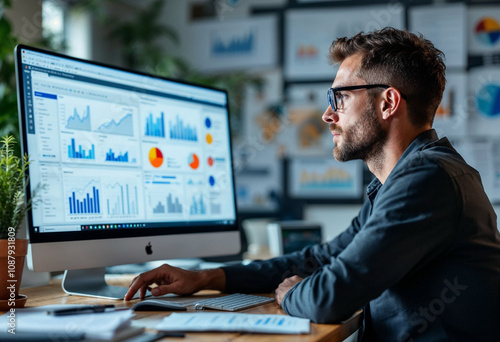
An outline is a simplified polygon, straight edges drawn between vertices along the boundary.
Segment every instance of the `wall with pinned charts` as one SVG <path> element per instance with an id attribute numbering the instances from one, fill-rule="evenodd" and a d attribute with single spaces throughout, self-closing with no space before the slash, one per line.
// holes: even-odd
<path id="1" fill-rule="evenodd" d="M 334 79 L 337 68 L 328 62 L 328 48 L 335 37 L 350 36 L 360 31 L 367 31 L 391 26 L 421 33 L 446 54 L 447 82 L 442 101 L 437 111 L 434 126 L 439 136 L 446 136 L 464 151 L 464 157 L 479 169 L 491 200 L 498 202 L 496 186 L 500 173 L 500 164 L 491 157 L 491 162 L 481 164 L 479 156 L 491 156 L 500 138 L 500 58 L 500 5 L 492 1 L 433 1 L 421 0 L 390 2 L 384 1 L 351 1 L 292 0 L 261 9 L 258 5 L 250 10 L 246 19 L 241 21 L 241 27 L 263 38 L 256 27 L 259 16 L 270 34 L 256 46 L 260 55 L 249 64 L 235 54 L 231 62 L 218 64 L 223 70 L 250 70 L 261 74 L 268 85 L 261 94 L 252 89 L 245 97 L 243 133 L 234 146 L 235 152 L 254 156 L 256 169 L 274 170 L 257 177 L 250 172 L 236 177 L 249 191 L 242 191 L 239 195 L 250 194 L 258 183 L 267 185 L 267 192 L 285 190 L 276 185 L 279 173 L 279 158 L 297 158 L 310 157 L 331 159 L 332 142 L 327 127 L 320 119 L 327 105 L 326 92 Z M 199 37 L 193 40 L 210 42 L 213 37 L 218 37 L 228 46 L 238 34 L 243 38 L 245 32 L 229 29 L 236 22 L 228 16 L 228 20 L 201 22 L 191 30 Z M 260 193 L 255 195 L 258 203 L 268 203 L 257 207 L 275 208 L 269 199 L 262 202 Z M 242 201 L 251 211 L 252 203 L 248 197 Z M 201 65 L 206 71 L 213 72 L 215 68 Z M 270 48 L 267 52 L 262 48 L 266 44 Z M 475 146 L 467 151 L 466 145 Z M 208 44 L 205 49 L 210 52 Z"/>

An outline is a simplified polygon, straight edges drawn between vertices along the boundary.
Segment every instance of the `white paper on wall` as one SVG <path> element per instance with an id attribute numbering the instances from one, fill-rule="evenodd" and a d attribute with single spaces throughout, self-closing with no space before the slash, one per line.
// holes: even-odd
<path id="1" fill-rule="evenodd" d="M 332 136 L 328 129 L 328 125 L 322 121 L 322 115 L 328 106 L 327 97 L 327 91 L 331 86 L 333 79 L 330 83 L 322 83 L 294 84 L 288 87 L 287 92 L 287 120 L 290 124 L 289 129 L 285 131 L 282 138 L 284 143 L 286 142 L 287 150 L 287 155 L 322 155 L 326 158 L 331 157 L 331 152 L 333 148 Z"/>
<path id="2" fill-rule="evenodd" d="M 445 89 L 443 94 L 443 98 L 441 103 L 437 110 L 434 122 L 433 127 L 437 132 L 440 137 L 445 136 L 453 137 L 454 136 L 462 137 L 467 134 L 468 128 L 467 80 L 467 76 L 466 72 L 457 72 L 449 71 L 446 75 L 447 81 Z"/>
<path id="3" fill-rule="evenodd" d="M 273 15 L 265 15 L 235 20 L 213 20 L 199 21 L 192 24 L 189 44 L 196 47 L 196 53 L 189 57 L 194 66 L 201 71 L 210 71 L 247 70 L 251 68 L 268 68 L 277 66 L 277 51 L 278 47 L 277 36 L 277 18 Z"/>
<path id="4" fill-rule="evenodd" d="M 336 69 L 328 63 L 328 50 L 332 42 L 339 37 L 351 36 L 362 31 L 373 31 L 389 26 L 397 28 L 404 28 L 404 5 L 392 2 L 384 5 L 346 8 L 301 10 L 288 10 L 285 15 L 285 38 L 284 63 L 285 77 L 289 80 L 326 79 L 333 79 Z"/>
<path id="5" fill-rule="evenodd" d="M 453 67 L 464 68 L 467 66 L 467 50 L 466 46 L 467 38 L 467 8 L 465 4 L 448 4 L 440 6 L 426 6 L 410 8 L 409 15 L 409 25 L 410 31 L 421 34 L 428 39 L 439 49 L 445 54 L 447 68 Z"/>
<path id="6" fill-rule="evenodd" d="M 468 35 L 469 53 L 473 55 L 482 54 L 491 54 L 500 52 L 500 6 L 490 6 L 470 7 L 468 11 Z"/>
<path id="7" fill-rule="evenodd" d="M 500 137 L 500 69 L 497 65 L 496 67 L 483 67 L 472 69 L 469 73 L 469 89 L 467 99 L 470 109 L 471 114 L 469 119 L 468 130 L 469 135 L 475 136 L 492 137 Z"/>

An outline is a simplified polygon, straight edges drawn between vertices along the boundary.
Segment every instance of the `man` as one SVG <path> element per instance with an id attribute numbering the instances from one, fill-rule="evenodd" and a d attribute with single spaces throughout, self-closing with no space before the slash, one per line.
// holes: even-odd
<path id="1" fill-rule="evenodd" d="M 362 159 L 376 177 L 367 189 L 368 199 L 349 228 L 331 242 L 306 248 L 302 251 L 265 261 L 256 261 L 246 266 L 233 266 L 202 272 L 185 271 L 165 265 L 135 278 L 126 297 L 130 299 L 138 289 L 143 297 L 148 286 L 156 282 L 159 286 L 152 290 L 153 296 L 168 293 L 188 294 L 203 289 L 214 289 L 229 292 L 269 292 L 275 290 L 277 303 L 290 315 L 309 318 L 318 323 L 338 322 L 363 307 L 364 321 L 360 339 L 366 341 L 500 341 L 500 238 L 496 225 L 496 215 L 484 192 L 478 172 L 467 165 L 446 139 L 439 139 L 431 126 L 445 86 L 445 68 L 441 53 L 429 41 L 408 32 L 387 28 L 382 30 L 335 41 L 330 50 L 332 60 L 341 64 L 329 93 L 329 106 L 322 116 L 333 135 L 335 158 L 340 161 Z"/>

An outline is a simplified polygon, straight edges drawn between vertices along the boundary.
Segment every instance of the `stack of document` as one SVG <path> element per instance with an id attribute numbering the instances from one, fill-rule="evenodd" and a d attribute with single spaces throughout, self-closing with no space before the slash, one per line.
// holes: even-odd
<path id="1" fill-rule="evenodd" d="M 205 313 L 198 312 L 196 313 L 173 313 L 169 316 L 163 319 L 155 328 L 160 331 L 222 331 L 245 332 L 263 333 L 272 334 L 306 334 L 310 333 L 310 319 L 292 317 L 284 315 L 264 314 L 226 313 L 221 312 Z"/>
<path id="2" fill-rule="evenodd" d="M 65 336 L 71 337 L 80 336 L 86 340 L 99 341 L 117 341 L 140 333 L 145 329 L 139 328 L 131 327 L 131 321 L 134 315 L 132 310 L 127 310 L 98 313 L 85 313 L 73 315 L 59 316 L 51 315 L 46 312 L 50 311 L 71 308 L 78 308 L 80 305 L 48 305 L 37 307 L 20 309 L 16 309 L 14 319 L 9 312 L 1 316 L 0 323 L 2 327 L 0 336 L 12 335 L 13 337 L 34 334 L 40 334 L 40 336 L 53 336 L 54 340 L 64 340 Z"/>

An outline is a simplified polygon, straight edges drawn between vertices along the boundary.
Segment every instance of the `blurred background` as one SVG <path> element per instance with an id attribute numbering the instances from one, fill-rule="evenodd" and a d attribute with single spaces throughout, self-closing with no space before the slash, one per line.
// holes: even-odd
<path id="1" fill-rule="evenodd" d="M 434 125 L 440 136 L 447 136 L 470 164 L 480 171 L 488 195 L 500 215 L 500 6 L 497 1 L 452 1 L 410 0 L 402 1 L 364 0 L 116 0 L 0 0 L 0 135 L 11 134 L 19 136 L 13 57 L 14 46 L 19 43 L 41 47 L 82 58 L 173 78 L 225 88 L 230 94 L 234 162 L 239 212 L 250 242 L 266 244 L 266 224 L 278 220 L 301 220 L 317 222 L 321 227 L 323 240 L 329 240 L 345 229 L 358 211 L 364 198 L 364 186 L 373 178 L 362 162 L 337 163 L 332 156 L 332 139 L 320 116 L 327 107 L 326 92 L 335 77 L 336 67 L 329 64 L 327 56 L 329 45 L 335 38 L 391 26 L 421 33 L 446 54 L 447 86 Z"/>

